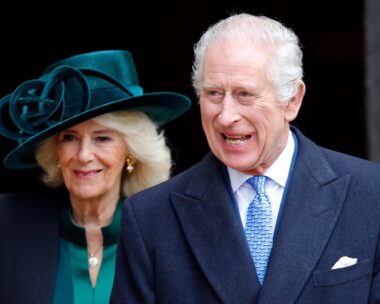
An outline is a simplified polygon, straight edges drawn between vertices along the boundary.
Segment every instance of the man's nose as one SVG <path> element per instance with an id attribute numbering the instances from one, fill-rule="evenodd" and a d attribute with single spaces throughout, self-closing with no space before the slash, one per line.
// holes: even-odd
<path id="1" fill-rule="evenodd" d="M 227 127 L 239 121 L 241 117 L 240 113 L 239 112 L 239 108 L 234 98 L 231 94 L 226 94 L 223 100 L 218 118 L 221 125 Z"/>

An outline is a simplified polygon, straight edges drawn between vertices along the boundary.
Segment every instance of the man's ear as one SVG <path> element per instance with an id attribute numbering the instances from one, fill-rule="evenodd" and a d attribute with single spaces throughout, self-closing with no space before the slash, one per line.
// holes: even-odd
<path id="1" fill-rule="evenodd" d="M 285 111 L 285 120 L 289 122 L 293 121 L 297 116 L 302 104 L 303 98 L 305 94 L 306 87 L 303 81 L 300 81 L 298 88 L 297 94 L 290 100 L 286 106 Z"/>

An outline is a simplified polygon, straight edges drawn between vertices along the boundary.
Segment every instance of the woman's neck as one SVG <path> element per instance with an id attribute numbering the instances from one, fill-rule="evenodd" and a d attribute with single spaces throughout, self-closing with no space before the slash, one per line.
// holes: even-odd
<path id="1" fill-rule="evenodd" d="M 70 196 L 71 205 L 73 210 L 73 218 L 74 222 L 78 225 L 86 228 L 93 227 L 101 227 L 109 225 L 111 223 L 116 207 L 118 201 L 120 197 L 119 195 L 112 195 L 105 197 L 101 198 L 89 199 L 80 199 Z"/>

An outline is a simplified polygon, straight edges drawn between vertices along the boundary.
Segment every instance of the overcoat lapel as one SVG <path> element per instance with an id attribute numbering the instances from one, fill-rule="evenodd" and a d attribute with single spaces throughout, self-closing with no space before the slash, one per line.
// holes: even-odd
<path id="1" fill-rule="evenodd" d="M 336 224 L 342 209 L 348 186 L 350 177 L 346 176 L 337 177 L 325 159 L 319 147 L 318 147 L 298 133 L 296 134 L 299 139 L 299 154 L 285 204 L 283 213 L 275 239 L 265 280 L 258 303 L 295 303 L 303 288 L 307 282 L 323 251 Z"/>
<path id="2" fill-rule="evenodd" d="M 259 291 L 259 285 L 252 261 L 242 229 L 241 223 L 235 212 L 231 199 L 221 172 L 220 163 L 210 154 L 202 162 L 194 174 L 184 195 L 175 193 L 172 194 L 172 202 L 184 231 L 185 236 L 195 257 L 204 273 L 223 303 L 254 303 Z"/>

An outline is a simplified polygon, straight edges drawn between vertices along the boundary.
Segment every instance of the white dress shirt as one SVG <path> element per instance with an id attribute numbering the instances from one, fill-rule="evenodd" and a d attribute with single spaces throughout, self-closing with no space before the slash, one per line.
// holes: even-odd
<path id="1" fill-rule="evenodd" d="M 272 206 L 273 222 L 274 229 L 275 227 L 282 199 L 291 164 L 295 146 L 294 140 L 290 131 L 289 134 L 286 146 L 277 159 L 267 170 L 263 175 L 268 177 L 265 187 L 266 192 L 270 200 Z M 232 189 L 237 203 L 243 227 L 245 227 L 246 223 L 247 210 L 249 205 L 252 201 L 256 194 L 251 185 L 250 185 L 245 181 L 252 176 L 240 172 L 231 168 L 227 167 Z"/>

